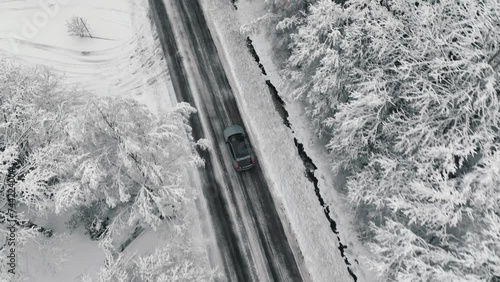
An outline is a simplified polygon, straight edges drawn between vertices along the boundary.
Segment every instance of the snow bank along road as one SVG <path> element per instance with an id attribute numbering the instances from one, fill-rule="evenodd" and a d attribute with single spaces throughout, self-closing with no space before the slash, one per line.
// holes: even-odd
<path id="1" fill-rule="evenodd" d="M 196 0 L 149 0 L 153 19 L 156 24 L 169 69 L 177 100 L 189 102 L 199 110 L 199 114 L 191 118 L 193 135 L 196 139 L 205 137 L 213 141 L 213 148 L 208 152 L 199 152 L 206 161 L 206 166 L 200 173 L 203 186 L 203 191 L 214 227 L 218 246 L 226 277 L 229 281 L 303 281 L 308 279 L 301 259 L 294 256 L 290 243 L 296 240 L 288 240 L 265 178 L 259 165 L 249 171 L 237 173 L 230 165 L 222 134 L 225 127 L 232 124 L 244 125 L 237 105 L 204 16 L 200 3 Z"/>

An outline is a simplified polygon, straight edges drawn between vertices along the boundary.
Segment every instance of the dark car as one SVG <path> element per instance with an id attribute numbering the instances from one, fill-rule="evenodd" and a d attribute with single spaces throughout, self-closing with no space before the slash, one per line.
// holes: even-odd
<path id="1" fill-rule="evenodd" d="M 230 151 L 233 166 L 235 170 L 240 171 L 247 170 L 251 168 L 255 165 L 255 157 L 253 153 L 249 142 L 246 134 L 242 127 L 238 125 L 231 125 L 224 130 L 224 139 L 229 151 Z"/>

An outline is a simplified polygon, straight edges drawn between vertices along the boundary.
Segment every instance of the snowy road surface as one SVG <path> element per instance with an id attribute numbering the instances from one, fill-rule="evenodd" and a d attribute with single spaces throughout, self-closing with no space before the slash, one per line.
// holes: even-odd
<path id="1" fill-rule="evenodd" d="M 263 173 L 259 165 L 247 172 L 237 173 L 231 166 L 223 139 L 222 132 L 225 127 L 234 124 L 244 125 L 237 105 L 204 16 L 200 4 L 194 0 L 149 0 L 153 18 L 156 24 L 171 76 L 177 99 L 194 104 L 200 113 L 190 119 L 195 139 L 206 137 L 214 142 L 210 152 L 201 152 L 202 157 L 207 161 L 206 166 L 200 173 L 203 186 L 203 191 L 214 228 L 226 278 L 230 281 L 308 281 L 308 276 L 301 258 L 294 253 L 291 244 L 295 244 L 295 239 L 287 237 Z"/>

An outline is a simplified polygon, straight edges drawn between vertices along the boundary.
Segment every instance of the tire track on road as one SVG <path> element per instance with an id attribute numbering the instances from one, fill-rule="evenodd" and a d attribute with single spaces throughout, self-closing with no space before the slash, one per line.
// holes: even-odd
<path id="1" fill-rule="evenodd" d="M 210 154 L 207 151 L 197 150 L 201 157 L 206 161 L 205 168 L 200 170 L 201 181 L 203 186 L 202 188 L 208 207 L 211 217 L 214 222 L 218 247 L 222 255 L 223 262 L 225 273 L 228 278 L 234 277 L 239 281 L 250 281 L 248 267 L 240 250 L 237 245 L 238 239 L 232 227 L 228 210 L 219 185 L 216 180 Z M 187 102 L 194 106 L 195 104 L 189 85 L 186 74 L 175 38 L 164 3 L 160 0 L 149 0 L 152 15 L 155 21 L 159 37 L 167 62 L 171 75 L 171 79 L 177 100 Z M 190 119 L 190 124 L 192 128 L 192 134 L 195 139 L 205 138 L 206 135 L 201 125 L 200 119 L 198 115 L 193 115 Z"/>
<path id="2" fill-rule="evenodd" d="M 198 108 L 202 115 L 216 117 L 204 124 L 198 115 L 192 117 L 193 135 L 196 139 L 209 136 L 214 138 L 214 153 L 200 152 L 200 155 L 207 161 L 207 168 L 201 172 L 204 185 L 203 189 L 216 230 L 217 242 L 223 257 L 226 276 L 233 277 L 230 281 L 303 281 L 298 264 L 294 256 L 263 173 L 258 166 L 250 171 L 240 174 L 227 170 L 231 167 L 224 164 L 225 149 L 220 128 L 234 123 L 244 125 L 235 99 L 199 2 L 195 0 L 168 0 L 168 8 L 175 9 L 182 15 L 180 21 L 174 23 L 185 27 L 185 35 L 189 41 L 191 53 L 195 54 L 187 59 L 194 67 L 202 81 L 191 82 L 197 84 L 192 86 L 187 76 L 188 72 L 183 63 L 171 24 L 172 19 L 165 10 L 165 4 L 160 0 L 149 0 L 165 54 L 169 57 L 167 60 L 178 101 L 185 101 Z M 235 229 L 239 220 L 245 220 L 245 231 L 257 240 L 252 242 L 258 245 L 251 249 L 255 254 L 248 251 L 246 243 L 241 241 L 248 235 L 239 233 Z M 197 105 L 193 96 L 196 92 L 191 89 L 197 85 L 203 104 Z M 222 176 L 230 176 L 218 184 L 215 174 L 222 170 Z M 269 272 L 264 274 L 255 272 L 252 261 L 261 266 L 257 268 Z M 231 218 L 230 207 L 236 206 L 236 218 Z M 229 189 L 227 197 L 221 189 Z M 242 198 L 245 203 L 238 203 L 236 199 Z M 257 257 L 262 257 L 262 261 L 253 261 Z M 262 276 L 267 274 L 266 279 L 262 280 Z M 214 199 L 212 193 L 219 195 Z M 214 112 L 209 112 L 208 108 L 212 108 Z M 220 205 L 224 210 L 217 210 Z"/>

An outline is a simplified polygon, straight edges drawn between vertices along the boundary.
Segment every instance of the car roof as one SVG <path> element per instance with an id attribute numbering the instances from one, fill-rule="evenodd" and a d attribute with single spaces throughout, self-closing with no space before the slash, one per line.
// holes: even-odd
<path id="1" fill-rule="evenodd" d="M 224 140 L 227 141 L 229 136 L 231 136 L 235 134 L 241 134 L 246 135 L 244 130 L 241 126 L 237 125 L 232 125 L 230 126 L 225 128 L 224 131 Z"/>
<path id="2" fill-rule="evenodd" d="M 249 145 L 245 139 L 245 136 L 241 133 L 237 133 L 230 136 L 228 142 L 234 153 L 236 160 L 246 159 L 247 158 L 251 157 L 251 151 L 249 147 Z"/>

